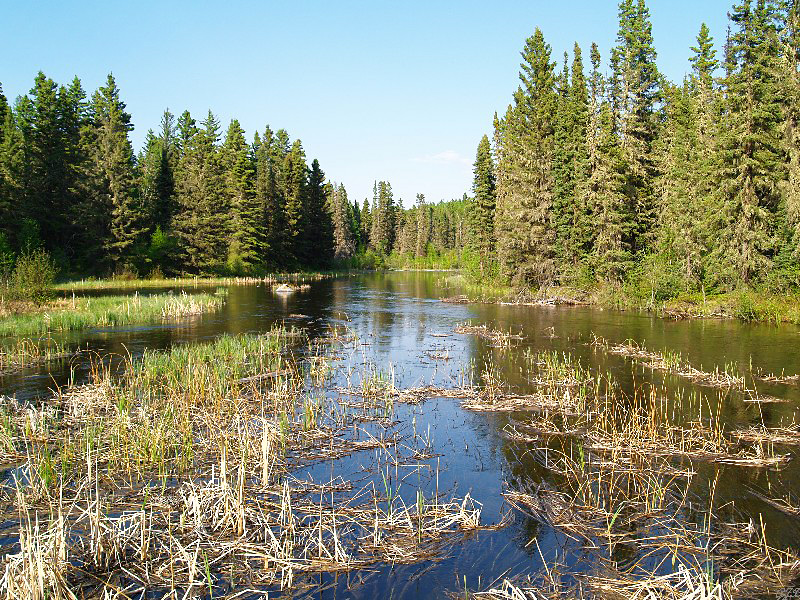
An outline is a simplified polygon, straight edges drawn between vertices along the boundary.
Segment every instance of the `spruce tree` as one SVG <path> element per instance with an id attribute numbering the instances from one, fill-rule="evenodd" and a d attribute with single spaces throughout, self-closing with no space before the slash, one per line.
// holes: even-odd
<path id="1" fill-rule="evenodd" d="M 283 178 L 287 225 L 287 247 L 291 262 L 295 266 L 300 265 L 307 256 L 308 249 L 306 236 L 308 225 L 307 195 L 308 191 L 308 170 L 305 153 L 300 140 L 295 140 L 292 144 L 290 151 L 285 155 Z"/>
<path id="2" fill-rule="evenodd" d="M 700 127 L 697 106 L 697 98 L 690 82 L 686 81 L 683 86 L 668 86 L 665 90 L 666 120 L 664 129 L 662 157 L 659 169 L 662 174 L 659 185 L 657 248 L 664 264 L 682 275 L 684 289 L 693 289 L 697 284 L 702 274 L 702 259 L 705 253 L 703 228 L 705 215 L 703 182 L 698 178 L 698 172 L 701 168 L 700 145 Z"/>
<path id="3" fill-rule="evenodd" d="M 91 174 L 93 194 L 90 200 L 94 206 L 107 211 L 105 218 L 107 225 L 103 246 L 111 266 L 116 267 L 132 260 L 136 243 L 142 240 L 142 236 L 146 231 L 146 214 L 135 187 L 134 158 L 132 147 L 128 136 L 133 127 L 130 116 L 126 111 L 113 75 L 108 74 L 106 85 L 98 89 L 93 95 L 90 107 L 91 129 L 89 140 L 89 169 Z"/>
<path id="4" fill-rule="evenodd" d="M 347 193 L 343 184 L 333 185 L 333 192 L 330 198 L 330 210 L 333 228 L 333 245 L 334 257 L 336 261 L 343 261 L 353 256 L 356 249 L 352 220 L 352 208 L 347 198 Z"/>
<path id="5" fill-rule="evenodd" d="M 653 42 L 649 10 L 643 0 L 621 0 L 619 7 L 619 28 L 616 47 L 612 51 L 612 65 L 613 69 L 612 92 L 616 130 L 620 138 L 626 172 L 626 193 L 630 205 L 629 212 L 634 221 L 629 242 L 634 253 L 645 251 L 652 240 L 652 235 L 655 213 L 655 193 L 653 185 L 657 175 L 657 161 L 653 146 L 659 131 L 660 116 L 658 106 L 661 97 L 660 78 L 656 65 L 656 52 Z"/>
<path id="6" fill-rule="evenodd" d="M 324 174 L 317 159 L 313 159 L 309 173 L 306 206 L 306 223 L 303 260 L 304 265 L 320 268 L 330 268 L 330 259 L 333 255 L 334 242 L 333 237 L 333 226 L 329 209 L 329 198 L 333 193 L 330 184 L 326 184 Z"/>
<path id="7" fill-rule="evenodd" d="M 230 123 L 220 150 L 220 162 L 223 173 L 225 201 L 230 210 L 227 217 L 228 247 L 226 262 L 228 272 L 236 274 L 251 274 L 259 270 L 261 265 L 264 239 L 263 216 L 259 208 L 259 203 L 255 196 L 254 183 L 254 170 L 250 155 L 250 148 L 245 139 L 245 134 L 238 121 L 234 119 Z"/>
<path id="8" fill-rule="evenodd" d="M 424 194 L 418 193 L 416 197 L 416 219 L 414 251 L 415 257 L 423 257 L 427 255 L 428 245 L 432 242 L 433 232 L 433 227 L 431 210 L 430 206 L 426 203 Z"/>
<path id="9" fill-rule="evenodd" d="M 591 215 L 590 221 L 593 225 L 589 263 L 597 278 L 617 283 L 621 282 L 631 266 L 631 254 L 629 245 L 631 221 L 627 199 L 625 195 L 625 180 L 622 153 L 615 131 L 612 105 L 605 100 L 605 82 L 600 72 L 600 56 L 597 45 L 593 44 L 591 50 L 592 71 L 590 81 L 589 122 L 586 135 L 587 177 L 578 188 L 577 192 L 581 203 Z"/>
<path id="10" fill-rule="evenodd" d="M 506 279 L 542 285 L 550 283 L 556 278 L 555 251 L 555 237 L 551 225 L 553 183 L 552 177 L 553 130 L 556 99 L 554 65 L 550 60 L 550 49 L 538 27 L 533 36 L 527 39 L 523 50 L 520 77 L 522 83 L 514 95 L 514 106 L 509 108 L 502 126 L 502 140 L 500 145 L 497 190 L 496 227 L 497 250 L 502 274 Z"/>
<path id="11" fill-rule="evenodd" d="M 779 46 L 775 3 L 770 0 L 744 0 L 733 8 L 731 19 L 737 29 L 731 37 L 728 57 L 730 74 L 725 78 L 726 113 L 718 151 L 717 197 L 721 211 L 715 230 L 720 242 L 714 252 L 712 265 L 728 283 L 750 283 L 770 269 L 775 248 L 775 222 L 781 203 L 781 189 L 778 183 L 786 178 L 786 149 L 783 136 L 784 112 L 779 65 Z"/>
<path id="12" fill-rule="evenodd" d="M 269 268 L 275 269 L 288 266 L 290 262 L 288 254 L 288 236 L 285 199 L 281 185 L 283 166 L 286 154 L 285 146 L 267 125 L 256 155 L 256 197 L 263 213 L 265 240 L 265 262 Z"/>
<path id="13" fill-rule="evenodd" d="M 371 232 L 372 224 L 372 217 L 368 198 L 365 198 L 360 212 L 361 218 L 361 240 L 362 246 L 365 251 L 372 246 Z"/>
<path id="14" fill-rule="evenodd" d="M 473 189 L 474 198 L 471 205 L 470 225 L 472 244 L 479 257 L 480 271 L 481 278 L 489 273 L 495 250 L 495 234 L 494 227 L 496 200 L 496 186 L 494 162 L 488 137 L 484 135 L 479 143 L 473 168 Z"/>
<path id="15" fill-rule="evenodd" d="M 197 274 L 217 274 L 223 271 L 227 257 L 228 209 L 224 187 L 224 178 L 220 160 L 218 144 L 220 135 L 219 122 L 210 110 L 206 119 L 201 123 L 202 127 L 197 130 L 189 114 L 185 112 L 180 122 L 182 154 L 178 170 L 179 177 L 176 182 L 176 194 L 179 211 L 175 218 L 175 229 L 179 239 L 182 264 L 186 271 Z"/>

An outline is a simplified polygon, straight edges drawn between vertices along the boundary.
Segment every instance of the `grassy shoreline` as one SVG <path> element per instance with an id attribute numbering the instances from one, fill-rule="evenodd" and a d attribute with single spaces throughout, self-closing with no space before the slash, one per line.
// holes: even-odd
<path id="1" fill-rule="evenodd" d="M 32 310 L 12 314 L 0 318 L 0 336 L 32 336 L 50 333 L 71 331 L 93 327 L 108 327 L 182 318 L 215 310 L 222 306 L 225 294 L 220 290 L 213 294 L 203 293 L 188 295 L 161 294 L 149 296 L 142 295 L 87 297 L 74 297 L 69 300 L 57 300 L 39 307 L 27 307 Z"/>
<path id="2" fill-rule="evenodd" d="M 142 279 L 132 278 L 84 279 L 56 284 L 53 289 L 62 292 L 86 290 L 162 288 L 175 287 L 202 287 L 238 285 L 248 285 L 271 284 L 285 282 L 305 282 L 316 281 L 329 278 L 347 272 L 332 272 L 285 273 L 275 274 L 262 277 L 185 277 Z"/>
<path id="3" fill-rule="evenodd" d="M 462 273 L 444 278 L 443 283 L 464 295 L 449 299 L 483 303 L 531 305 L 579 304 L 595 306 L 608 309 L 645 311 L 665 318 L 680 319 L 690 318 L 695 319 L 713 318 L 720 319 L 734 319 L 744 322 L 751 322 L 800 324 L 800 292 L 782 294 L 751 289 L 707 295 L 700 293 L 680 294 L 673 298 L 663 300 L 638 297 L 625 291 L 622 287 L 600 286 L 584 289 L 568 286 L 555 286 L 538 289 L 521 289 L 499 284 L 484 284 L 471 281 Z"/>

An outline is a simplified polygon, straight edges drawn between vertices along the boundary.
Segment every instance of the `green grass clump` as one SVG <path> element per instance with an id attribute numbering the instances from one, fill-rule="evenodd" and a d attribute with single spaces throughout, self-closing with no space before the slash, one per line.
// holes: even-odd
<path id="1" fill-rule="evenodd" d="M 168 394 L 199 399 L 202 404 L 235 395 L 237 383 L 246 378 L 280 370 L 283 364 L 282 353 L 291 339 L 299 339 L 301 335 L 297 330 L 275 327 L 264 335 L 224 335 L 208 343 L 175 346 L 167 352 L 146 351 L 139 362 L 135 363 L 129 372 L 128 385 L 136 389 L 139 395 L 163 397 Z"/>
<path id="2" fill-rule="evenodd" d="M 207 287 L 269 283 L 288 281 L 309 282 L 333 277 L 338 272 L 299 272 L 297 273 L 275 273 L 262 277 L 187 277 L 165 278 L 161 277 L 145 279 L 129 278 L 87 279 L 59 284 L 54 287 L 55 290 L 68 292 L 86 290 L 163 288 L 180 287 Z"/>
<path id="3" fill-rule="evenodd" d="M 42 310 L 29 313 L 11 315 L 0 319 L 0 336 L 31 336 L 54 332 L 63 332 L 83 329 L 91 327 L 109 327 L 157 321 L 207 312 L 218 308 L 224 303 L 224 294 L 212 294 L 174 295 L 170 294 L 121 296 L 117 295 L 92 298 L 84 297 L 54 303 Z"/>

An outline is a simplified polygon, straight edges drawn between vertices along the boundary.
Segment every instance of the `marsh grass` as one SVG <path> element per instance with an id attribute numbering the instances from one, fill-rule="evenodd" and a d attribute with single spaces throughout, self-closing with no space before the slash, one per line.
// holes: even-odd
<path id="1" fill-rule="evenodd" d="M 299 330 L 276 327 L 262 335 L 223 336 L 212 341 L 146 353 L 137 361 L 124 356 L 125 367 L 119 371 L 107 357 L 95 357 L 91 384 L 65 389 L 40 406 L 25 406 L 9 398 L 3 402 L 3 443 L 21 462 L 11 489 L 15 497 L 5 515 L 20 543 L 7 555 L 0 581 L 0 597 L 21 599 L 135 597 L 147 591 L 158 596 L 222 595 L 242 581 L 263 590 L 300 590 L 315 585 L 310 575 L 434 559 L 469 532 L 481 530 L 481 505 L 468 495 L 458 498 L 417 490 L 413 502 L 405 502 L 396 473 L 400 463 L 419 460 L 418 439 L 403 445 L 391 419 L 372 420 L 373 413 L 391 416 L 397 393 L 392 375 L 370 366 L 360 378 L 363 406 L 341 406 L 329 386 L 327 355 L 331 344 L 311 345 Z M 328 461 L 370 449 L 373 476 L 359 487 L 348 481 L 299 481 L 291 474 L 317 461 Z"/>
<path id="2" fill-rule="evenodd" d="M 188 277 L 143 279 L 129 278 L 89 279 L 58 284 L 54 289 L 61 291 L 70 291 L 116 289 L 172 288 L 185 287 L 222 287 L 234 285 L 259 285 L 266 284 L 270 285 L 284 282 L 297 283 L 312 282 L 334 277 L 338 273 L 292 273 L 274 274 L 261 277 Z"/>
<path id="3" fill-rule="evenodd" d="M 215 310 L 221 307 L 225 299 L 225 291 L 219 290 L 214 294 L 172 294 L 84 297 L 76 297 L 56 302 L 42 310 L 30 313 L 14 314 L 0 319 L 0 336 L 30 336 L 41 335 L 51 332 L 64 332 L 94 327 L 111 327 L 150 322 L 179 319 Z"/>
<path id="4" fill-rule="evenodd" d="M 745 389 L 745 377 L 739 370 L 736 364 L 726 364 L 722 369 L 715 367 L 714 371 L 705 371 L 695 368 L 684 359 L 681 353 L 669 350 L 659 352 L 650 350 L 630 339 L 620 344 L 612 344 L 600 337 L 593 335 L 593 339 L 590 345 L 609 353 L 626 357 L 638 362 L 648 369 L 663 371 L 683 378 L 698 384 L 711 387 Z"/>
<path id="5" fill-rule="evenodd" d="M 72 357 L 75 353 L 68 350 L 67 346 L 50 337 L 37 339 L 33 338 L 16 339 L 5 343 L 0 343 L 0 374 L 7 372 L 39 365 L 46 362 L 57 360 L 64 360 Z"/>

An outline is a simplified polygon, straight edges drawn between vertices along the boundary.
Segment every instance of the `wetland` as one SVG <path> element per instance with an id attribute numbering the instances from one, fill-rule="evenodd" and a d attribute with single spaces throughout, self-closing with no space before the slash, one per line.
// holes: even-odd
<path id="1" fill-rule="evenodd" d="M 679 598 L 775 597 L 799 584 L 800 484 L 798 415 L 800 358 L 799 327 L 708 319 L 675 321 L 587 306 L 526 306 L 441 302 L 454 294 L 441 272 L 401 272 L 321 278 L 287 293 L 277 293 L 270 282 L 203 286 L 86 290 L 92 299 L 186 294 L 213 308 L 92 324 L 42 333 L 54 351 L 8 368 L 0 376 L 3 523 L 0 529 L 0 598 L 222 598 L 290 597 Z M 4 348 L 42 343 L 38 337 L 5 335 Z"/>

